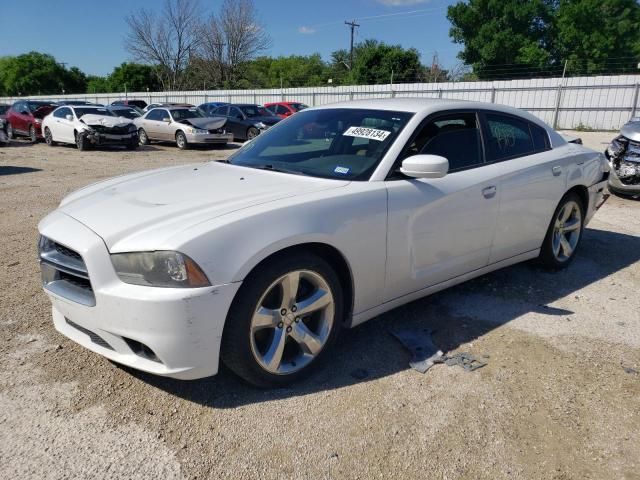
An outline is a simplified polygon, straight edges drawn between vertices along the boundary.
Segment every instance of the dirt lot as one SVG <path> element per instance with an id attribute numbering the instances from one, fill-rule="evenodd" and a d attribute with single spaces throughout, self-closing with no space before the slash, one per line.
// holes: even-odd
<path id="1" fill-rule="evenodd" d="M 107 177 L 148 168 L 226 157 L 233 149 L 181 151 L 169 146 L 151 146 L 135 152 L 95 151 L 80 153 L 73 148 L 17 143 L 0 150 L 0 290 L 0 478 L 95 478 L 369 479 L 374 478 L 519 479 L 640 479 L 640 202 L 612 197 L 586 231 L 578 258 L 567 271 L 550 275 L 528 264 L 508 268 L 393 311 L 344 334 L 328 366 L 311 379 L 292 388 L 267 392 L 254 390 L 223 370 L 217 377 L 193 382 L 171 381 L 123 369 L 63 338 L 52 326 L 48 301 L 40 288 L 36 250 L 37 222 L 71 190 Z M 488 355 L 487 366 L 474 372 L 438 364 L 424 376 L 408 368 L 408 355 L 388 331 L 397 326 L 433 328 L 435 343 L 442 349 Z M 589 145 L 600 150 L 612 134 L 580 134 Z"/>

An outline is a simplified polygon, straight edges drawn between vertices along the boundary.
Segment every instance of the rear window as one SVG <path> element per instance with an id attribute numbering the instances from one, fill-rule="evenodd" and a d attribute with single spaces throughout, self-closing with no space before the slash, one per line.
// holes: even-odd
<path id="1" fill-rule="evenodd" d="M 532 123 L 530 127 L 532 137 L 535 151 L 538 152 L 548 150 L 550 146 L 549 138 L 547 132 L 542 128 Z"/>
<path id="2" fill-rule="evenodd" d="M 534 145 L 529 126 L 529 122 L 510 116 L 495 114 L 486 114 L 487 135 L 485 140 L 487 161 L 492 162 L 526 155 L 534 153 Z"/>

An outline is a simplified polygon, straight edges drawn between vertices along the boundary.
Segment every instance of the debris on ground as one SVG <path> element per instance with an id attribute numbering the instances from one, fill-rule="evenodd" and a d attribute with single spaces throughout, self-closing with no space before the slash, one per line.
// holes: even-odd
<path id="1" fill-rule="evenodd" d="M 411 352 L 412 357 L 409 363 L 410 367 L 422 373 L 426 373 L 432 366 L 438 363 L 443 363 L 449 366 L 459 366 L 468 371 L 474 371 L 487 365 L 487 363 L 479 359 L 467 352 L 460 352 L 452 354 L 444 354 L 434 343 L 431 336 L 433 332 L 428 329 L 404 329 L 390 332 Z M 483 355 L 483 359 L 488 359 L 490 355 Z"/>
<path id="2" fill-rule="evenodd" d="M 630 374 L 639 374 L 640 372 L 637 370 L 633 368 L 629 367 L 623 367 L 624 372 Z"/>

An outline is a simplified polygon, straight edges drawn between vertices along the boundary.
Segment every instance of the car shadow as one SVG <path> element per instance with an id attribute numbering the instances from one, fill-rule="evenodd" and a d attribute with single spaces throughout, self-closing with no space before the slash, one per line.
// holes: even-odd
<path id="1" fill-rule="evenodd" d="M 602 230 L 586 229 L 577 257 L 568 269 L 557 272 L 542 271 L 531 262 L 517 265 L 497 271 L 395 309 L 351 330 L 344 329 L 331 355 L 320 369 L 306 380 L 289 387 L 275 390 L 260 390 L 246 384 L 223 366 L 216 377 L 192 381 L 181 381 L 159 377 L 126 368 L 132 375 L 157 388 L 201 405 L 221 409 L 332 390 L 385 377 L 407 369 L 410 355 L 389 332 L 397 328 L 427 329 L 432 331 L 434 343 L 443 351 L 451 351 L 486 334 L 494 329 L 530 312 L 548 315 L 550 321 L 563 320 L 574 312 L 549 305 L 554 302 L 600 280 L 640 260 L 640 237 Z M 491 320 L 473 320 L 473 312 L 485 311 L 491 306 Z M 459 308 L 462 299 L 467 303 Z"/>
<path id="2" fill-rule="evenodd" d="M 12 166 L 0 165 L 0 176 L 14 175 L 19 174 L 31 173 L 35 172 L 42 171 L 42 169 L 34 168 L 30 167 Z"/>

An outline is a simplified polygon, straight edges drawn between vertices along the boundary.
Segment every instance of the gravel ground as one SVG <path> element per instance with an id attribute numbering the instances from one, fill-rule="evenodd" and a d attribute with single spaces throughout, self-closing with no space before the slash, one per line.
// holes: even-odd
<path id="1" fill-rule="evenodd" d="M 288 389 L 264 392 L 246 386 L 225 370 L 213 378 L 190 382 L 173 381 L 123 369 L 69 341 L 53 329 L 48 299 L 41 291 L 36 257 L 37 223 L 67 192 L 100 179 L 142 169 L 225 157 L 236 147 L 182 152 L 170 146 L 150 146 L 135 152 L 113 151 L 79 152 L 72 148 L 18 143 L 0 150 L 0 269 L 0 478 L 153 478 L 294 478 L 307 479 L 434 478 L 457 479 L 640 479 L 640 202 L 612 197 L 586 230 L 579 255 L 570 269 L 552 275 L 527 264 L 510 267 L 397 309 L 343 334 L 327 367 L 307 381 Z M 423 375 L 408 368 L 408 354 L 388 332 L 395 327 L 434 328 L 434 340 L 441 349 L 487 356 L 488 366 L 473 372 L 438 364 Z M 601 150 L 613 134 L 578 133 L 588 145 Z"/>

